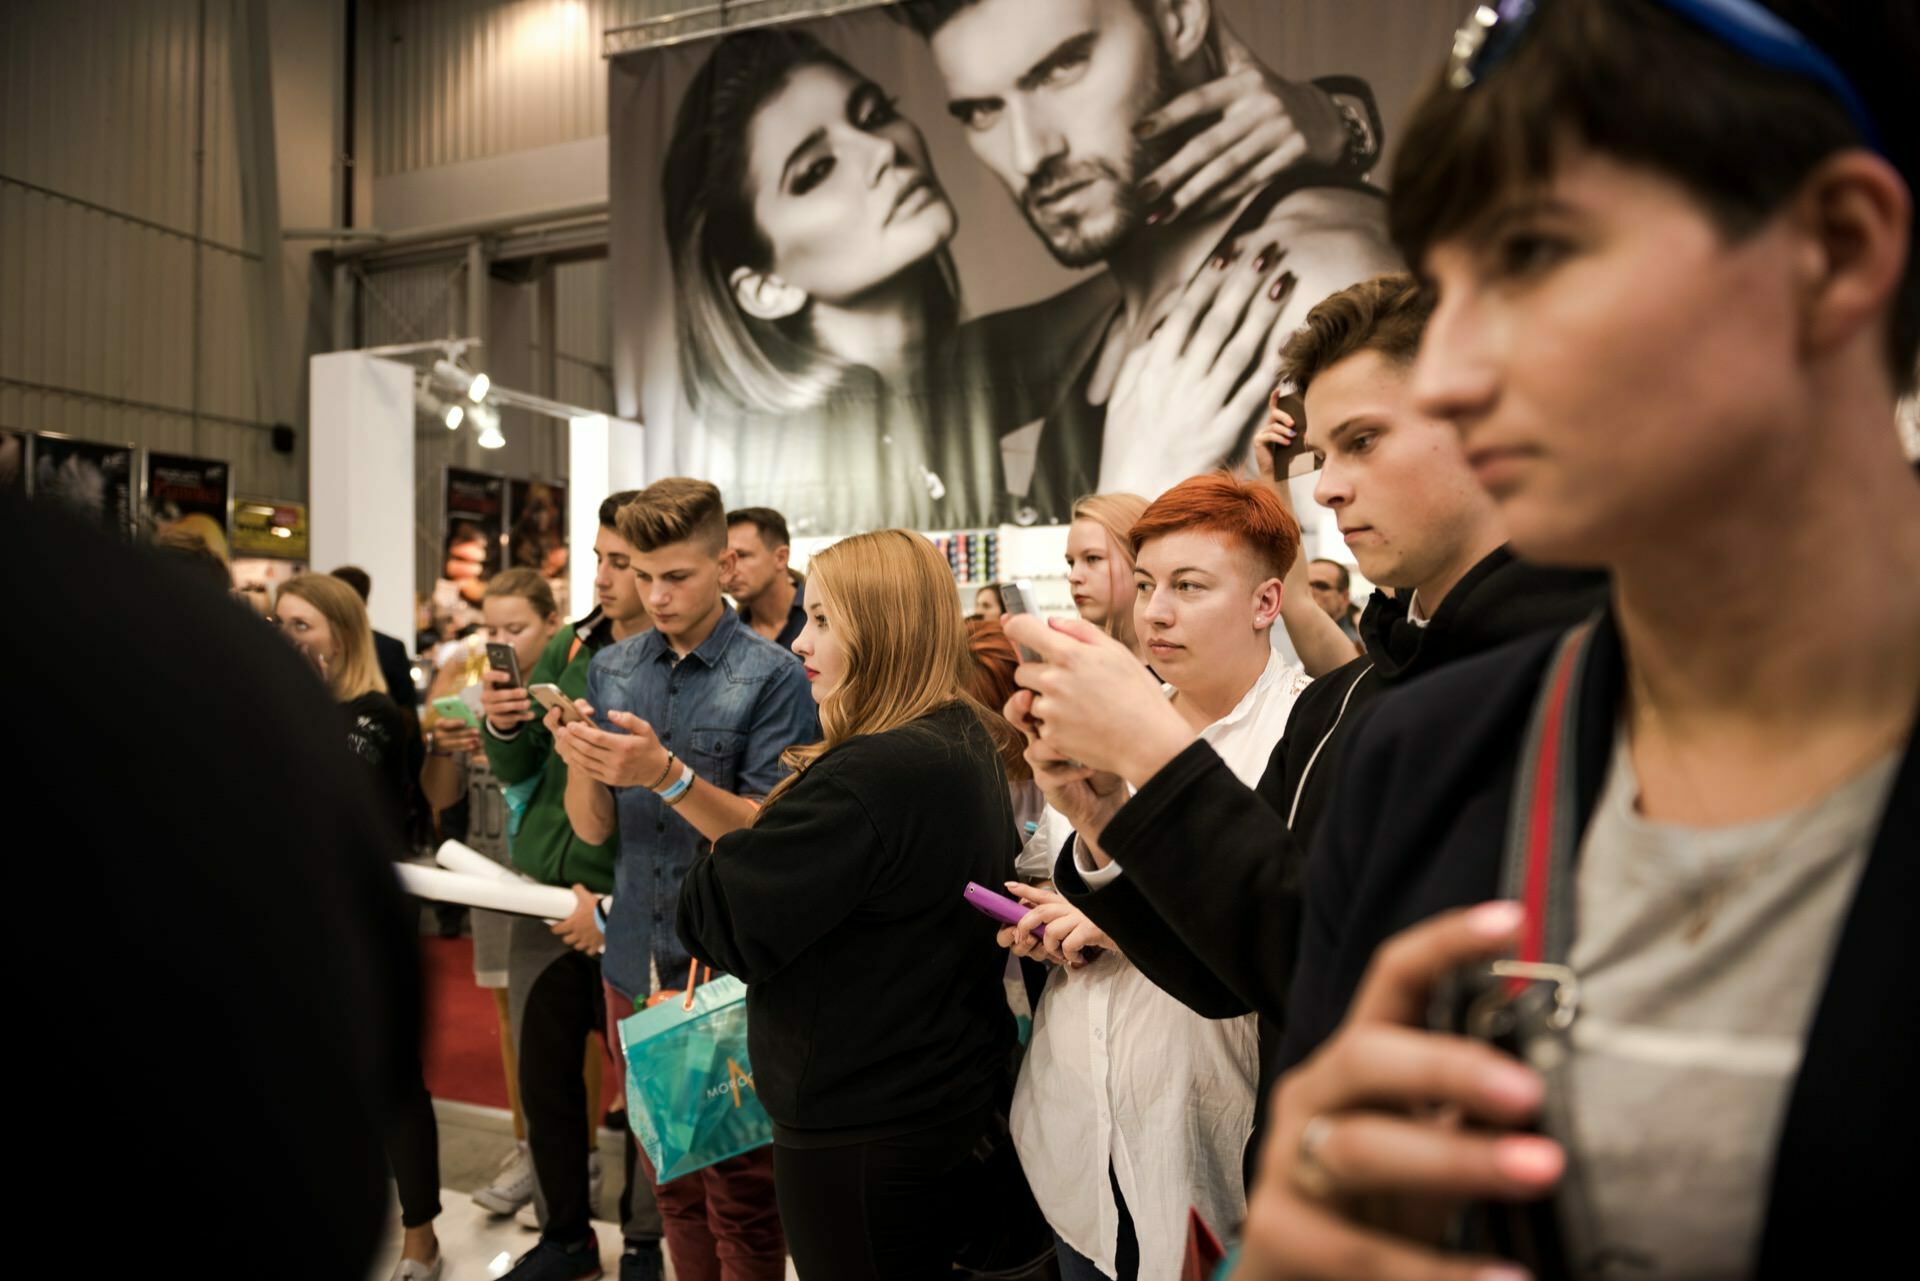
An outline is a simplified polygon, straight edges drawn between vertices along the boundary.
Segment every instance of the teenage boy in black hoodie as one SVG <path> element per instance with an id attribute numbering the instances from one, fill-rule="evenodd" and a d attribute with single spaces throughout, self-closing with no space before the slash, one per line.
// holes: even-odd
<path id="1" fill-rule="evenodd" d="M 1452 422 L 1523 555 L 1612 569 L 1610 605 L 1593 629 L 1527 639 L 1441 672 L 1378 708 L 1352 741 L 1313 853 L 1303 942 L 1274 1111 L 1236 1279 L 1511 1276 L 1436 1231 L 1463 1200 L 1550 1201 L 1564 1246 L 1535 1252 L 1534 1275 L 1793 1278 L 1883 1275 L 1912 1253 L 1913 1154 L 1920 1145 L 1920 954 L 1912 935 L 1920 884 L 1920 495 L 1892 428 L 1897 393 L 1913 387 L 1920 336 L 1920 268 L 1913 257 L 1920 123 L 1911 106 L 1920 6 L 1819 0 L 1547 0 L 1480 10 L 1413 114 L 1392 187 L 1395 237 L 1439 298 L 1412 375 L 1418 406 Z M 1442 978 L 1514 951 L 1561 967 L 1521 974 L 1524 1063 L 1479 1040 L 1425 1030 Z"/>
<path id="2" fill-rule="evenodd" d="M 1156 984 L 1204 1016 L 1261 1015 L 1262 1084 L 1272 1081 L 1298 934 L 1302 869 L 1309 840 L 1332 790 L 1333 766 L 1363 707 L 1413 677 L 1537 630 L 1567 626 L 1599 608 L 1604 589 L 1595 575 L 1534 569 L 1511 558 L 1495 504 L 1475 482 L 1452 429 L 1408 405 L 1408 375 L 1430 307 L 1407 275 L 1362 281 L 1320 303 L 1284 353 L 1285 375 L 1305 396 L 1307 446 L 1324 459 L 1314 497 L 1336 512 L 1363 574 L 1397 593 L 1375 593 L 1361 622 L 1369 653 L 1319 679 L 1303 693 L 1256 789 L 1244 786 L 1204 741 L 1168 733 L 1123 774 L 1140 789 L 1130 801 L 1120 789 L 1105 828 L 1058 859 L 1055 883 Z M 1157 707 L 1129 680 L 1086 685 L 1087 699 L 1050 698 L 1048 735 L 1074 734 L 1087 714 L 1138 723 L 1110 743 L 1132 742 Z M 1266 440 L 1287 441 L 1291 426 L 1278 412 L 1255 445 L 1262 473 L 1272 480 Z M 1077 758 L 1090 765 L 1118 764 L 1112 745 Z"/>

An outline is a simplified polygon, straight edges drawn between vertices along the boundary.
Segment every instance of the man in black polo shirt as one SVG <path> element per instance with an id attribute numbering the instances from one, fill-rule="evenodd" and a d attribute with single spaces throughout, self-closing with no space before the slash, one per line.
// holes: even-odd
<path id="1" fill-rule="evenodd" d="M 734 510 L 727 515 L 729 547 L 734 556 L 734 569 L 722 586 L 738 605 L 740 616 L 753 630 L 785 650 L 799 634 L 806 621 L 799 588 L 804 579 L 788 567 L 791 541 L 785 516 L 771 508 L 757 507 Z"/>

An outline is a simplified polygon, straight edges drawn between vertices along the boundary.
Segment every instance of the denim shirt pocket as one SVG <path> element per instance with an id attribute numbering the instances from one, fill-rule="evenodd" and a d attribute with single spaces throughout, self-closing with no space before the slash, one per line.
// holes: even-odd
<path id="1" fill-rule="evenodd" d="M 746 747 L 747 737 L 744 731 L 728 727 L 695 727 L 682 753 L 700 776 L 724 791 L 733 792 L 737 789 L 741 756 Z"/>

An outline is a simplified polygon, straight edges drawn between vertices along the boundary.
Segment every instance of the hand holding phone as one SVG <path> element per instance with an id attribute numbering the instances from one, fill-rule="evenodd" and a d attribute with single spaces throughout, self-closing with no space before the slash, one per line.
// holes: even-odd
<path id="1" fill-rule="evenodd" d="M 458 721 L 471 728 L 477 728 L 479 724 L 479 716 L 465 699 L 457 694 L 433 699 L 431 707 L 442 718 Z"/>
<path id="2" fill-rule="evenodd" d="M 1014 898 L 974 882 L 968 882 L 963 892 L 963 897 L 968 904 L 983 914 L 1005 925 L 1017 925 L 1032 909 Z M 1030 931 L 1036 939 L 1044 940 L 1044 927 L 1036 926 Z"/>
<path id="3" fill-rule="evenodd" d="M 559 713 L 562 724 L 569 725 L 591 723 L 556 684 L 542 683 L 531 686 L 528 691 L 541 706 Z"/>
<path id="4" fill-rule="evenodd" d="M 1032 612 L 1029 601 L 1032 590 L 1031 583 L 1026 580 L 1017 580 L 997 585 L 1006 615 L 1027 614 Z M 1023 661 L 1030 663 L 1039 663 L 1044 661 L 1038 653 L 1026 645 L 1018 645 L 1018 649 Z"/>
<path id="5" fill-rule="evenodd" d="M 486 652 L 489 668 L 495 671 L 506 673 L 510 679 L 509 684 L 516 688 L 524 685 L 516 652 L 511 644 L 491 642 L 486 645 Z"/>

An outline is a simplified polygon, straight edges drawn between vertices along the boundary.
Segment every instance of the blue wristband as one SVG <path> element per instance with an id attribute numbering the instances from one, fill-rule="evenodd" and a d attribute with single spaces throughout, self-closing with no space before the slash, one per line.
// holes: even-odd
<path id="1" fill-rule="evenodd" d="M 604 897 L 600 897 L 595 900 L 594 915 L 595 926 L 603 936 L 607 933 L 607 919 L 605 913 L 605 905 L 608 900 Z"/>
<path id="2" fill-rule="evenodd" d="M 658 793 L 662 802 L 670 806 L 678 802 L 692 787 L 695 776 L 692 766 L 688 763 L 679 779 L 664 792 Z"/>

